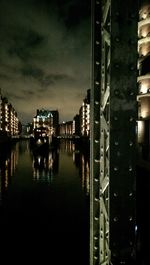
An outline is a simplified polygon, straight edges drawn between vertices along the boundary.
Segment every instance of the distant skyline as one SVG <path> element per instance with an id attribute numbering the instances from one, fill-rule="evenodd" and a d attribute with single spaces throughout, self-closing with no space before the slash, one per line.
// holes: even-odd
<path id="1" fill-rule="evenodd" d="M 43 108 L 53 110 L 58 109 L 60 116 L 60 121 L 66 120 L 70 120 L 77 114 L 88 89 L 90 88 L 90 71 L 91 51 L 90 0 L 70 0 L 63 1 L 59 0 L 20 0 L 0 0 L 0 85 L 3 96 L 6 96 L 17 112 L 18 116 L 22 123 L 31 122 L 32 118 L 36 115 L 36 110 Z"/>

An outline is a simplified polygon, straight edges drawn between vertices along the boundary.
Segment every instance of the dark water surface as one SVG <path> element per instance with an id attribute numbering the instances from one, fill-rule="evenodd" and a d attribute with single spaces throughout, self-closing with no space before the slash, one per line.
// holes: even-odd
<path id="1" fill-rule="evenodd" d="M 6 260 L 11 254 L 11 260 L 21 264 L 25 262 L 31 263 L 50 264 L 89 265 L 89 226 L 88 222 L 89 218 L 89 168 L 88 157 L 78 150 L 72 142 L 67 141 L 61 143 L 59 148 L 47 153 L 34 155 L 30 149 L 28 139 L 17 143 L 6 155 L 4 151 L 0 158 L 0 221 L 1 233 L 0 240 L 1 258 L 3 254 Z"/>

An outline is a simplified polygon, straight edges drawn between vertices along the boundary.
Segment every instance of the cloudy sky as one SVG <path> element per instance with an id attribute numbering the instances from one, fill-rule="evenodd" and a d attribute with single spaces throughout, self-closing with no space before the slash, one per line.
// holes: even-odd
<path id="1" fill-rule="evenodd" d="M 37 108 L 53 109 L 58 109 L 60 114 L 60 121 L 72 119 L 79 109 L 86 94 L 87 89 L 90 88 L 90 61 L 91 53 L 90 10 L 90 0 L 8 0 L 0 0 L 0 86 L 2 90 L 2 94 L 7 97 L 17 111 L 22 123 L 30 122 L 35 114 Z"/>

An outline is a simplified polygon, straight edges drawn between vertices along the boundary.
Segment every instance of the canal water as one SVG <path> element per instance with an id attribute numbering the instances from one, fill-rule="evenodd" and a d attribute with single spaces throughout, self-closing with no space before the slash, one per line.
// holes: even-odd
<path id="1" fill-rule="evenodd" d="M 18 142 L 9 150 L 1 152 L 0 157 L 0 228 L 0 247 L 1 259 L 3 254 L 7 264 L 7 258 L 11 257 L 11 261 L 20 263 L 25 262 L 36 264 L 38 262 L 43 265 L 47 264 L 58 265 L 56 264 L 75 265 L 89 265 L 89 157 L 71 141 L 61 141 L 58 147 L 51 151 L 41 154 L 34 154 L 30 148 L 28 139 Z"/>

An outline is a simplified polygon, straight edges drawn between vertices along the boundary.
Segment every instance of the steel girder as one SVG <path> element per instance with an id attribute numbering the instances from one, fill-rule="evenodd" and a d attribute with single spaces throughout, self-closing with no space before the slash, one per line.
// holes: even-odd
<path id="1" fill-rule="evenodd" d="M 105 0 L 97 1 L 92 1 L 92 78 L 91 101 L 91 145 L 90 176 L 90 265 L 105 264 L 133 264 L 134 260 L 135 226 L 136 228 L 135 195 L 136 163 L 135 159 L 136 149 L 136 135 L 137 103 L 136 99 L 137 91 L 137 29 L 138 1 Z"/>

